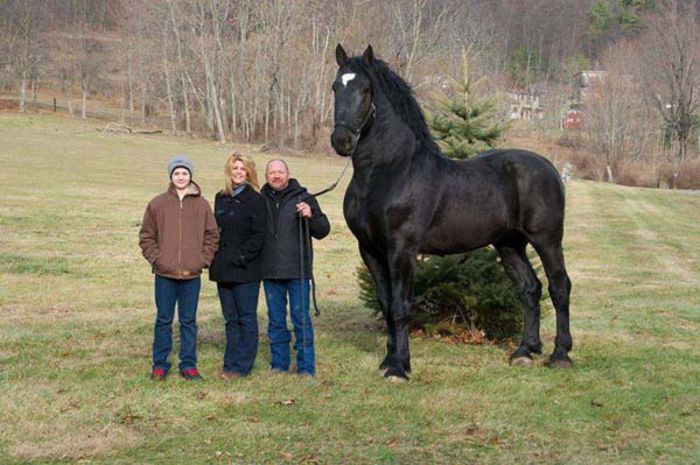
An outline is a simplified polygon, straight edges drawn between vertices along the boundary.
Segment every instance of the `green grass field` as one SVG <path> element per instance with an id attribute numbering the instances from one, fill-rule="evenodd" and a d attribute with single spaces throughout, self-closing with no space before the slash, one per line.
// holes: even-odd
<path id="1" fill-rule="evenodd" d="M 37 463 L 322 463 L 332 464 L 417 463 L 700 463 L 700 194 L 687 192 L 657 191 L 580 182 L 569 184 L 565 251 L 573 285 L 571 316 L 574 368 L 560 372 L 544 367 L 544 356 L 530 369 L 508 367 L 508 349 L 494 345 L 453 345 L 430 339 L 412 338 L 413 375 L 410 384 L 388 384 L 376 369 L 384 354 L 384 335 L 359 300 L 354 268 L 361 262 L 340 210 L 345 183 L 320 200 L 332 223 L 332 235 L 316 244 L 316 272 L 322 316 L 316 320 L 318 376 L 313 380 L 265 375 L 269 357 L 264 300 L 260 302 L 261 343 L 253 377 L 227 384 L 218 378 L 224 346 L 223 322 L 214 285 L 204 279 L 199 311 L 199 366 L 206 380 L 192 384 L 173 376 L 159 385 L 148 380 L 154 314 L 152 275 L 138 248 L 137 232 L 146 203 L 167 186 L 166 162 L 173 153 L 191 153 L 197 179 L 210 201 L 223 184 L 223 164 L 231 148 L 179 137 L 106 135 L 63 116 L 0 114 L 0 165 L 3 176 L 0 215 L 0 458 L 2 464 Z M 293 174 L 313 191 L 328 186 L 343 169 L 343 158 L 288 157 Z M 547 353 L 553 349 L 554 313 L 547 302 L 542 334 Z M 275 155 L 240 146 L 261 164 Z"/>

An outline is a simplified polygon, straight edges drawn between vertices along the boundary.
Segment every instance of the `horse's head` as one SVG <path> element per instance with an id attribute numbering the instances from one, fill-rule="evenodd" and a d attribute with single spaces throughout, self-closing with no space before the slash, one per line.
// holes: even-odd
<path id="1" fill-rule="evenodd" d="M 332 86 L 335 106 L 334 115 L 335 123 L 333 132 L 331 136 L 331 144 L 338 154 L 344 156 L 350 156 L 354 153 L 363 130 L 370 121 L 374 113 L 373 95 L 371 79 L 361 67 L 349 60 L 343 47 L 338 43 L 336 50 L 336 58 L 339 68 Z M 362 57 L 362 61 L 366 69 L 370 70 L 374 59 L 372 48 L 369 44 Z"/>

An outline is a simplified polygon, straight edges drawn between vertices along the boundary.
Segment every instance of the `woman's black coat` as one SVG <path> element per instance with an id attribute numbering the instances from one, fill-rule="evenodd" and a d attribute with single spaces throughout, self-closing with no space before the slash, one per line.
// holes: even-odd
<path id="1" fill-rule="evenodd" d="M 265 202 L 262 196 L 247 185 L 243 191 L 234 197 L 223 192 L 216 194 L 214 211 L 220 234 L 219 248 L 209 271 L 209 278 L 213 281 L 231 283 L 242 283 L 259 281 L 261 277 L 261 253 L 265 240 L 267 225 Z"/>

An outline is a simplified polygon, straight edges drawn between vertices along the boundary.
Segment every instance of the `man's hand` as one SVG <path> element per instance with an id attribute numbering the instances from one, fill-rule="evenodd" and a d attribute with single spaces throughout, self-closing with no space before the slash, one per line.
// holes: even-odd
<path id="1" fill-rule="evenodd" d="M 295 205 L 298 213 L 300 213 L 302 217 L 307 218 L 311 218 L 312 215 L 311 208 L 306 202 L 301 202 Z"/>

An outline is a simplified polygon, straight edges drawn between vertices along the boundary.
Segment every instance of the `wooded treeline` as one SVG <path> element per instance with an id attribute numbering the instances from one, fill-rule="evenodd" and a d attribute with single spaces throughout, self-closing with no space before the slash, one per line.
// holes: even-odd
<path id="1" fill-rule="evenodd" d="M 463 49 L 467 52 L 473 73 L 488 77 L 489 91 L 544 89 L 547 118 L 533 123 L 540 130 L 559 129 L 570 102 L 572 74 L 587 69 L 610 71 L 589 104 L 585 130 L 573 138 L 605 154 L 607 164 L 662 153 L 670 161 L 680 163 L 697 152 L 698 25 L 698 2 L 675 0 L 399 0 L 388 2 L 365 0 L 0 0 L 0 84 L 5 94 L 16 94 L 21 112 L 48 91 L 62 95 L 60 104 L 77 117 L 104 110 L 124 121 L 160 125 L 177 132 L 205 134 L 219 141 L 257 141 L 297 150 L 325 148 L 332 117 L 331 82 L 336 69 L 333 51 L 339 41 L 350 51 L 361 52 L 367 44 L 412 84 L 424 104 L 445 84 L 447 75 L 457 76 Z"/>

